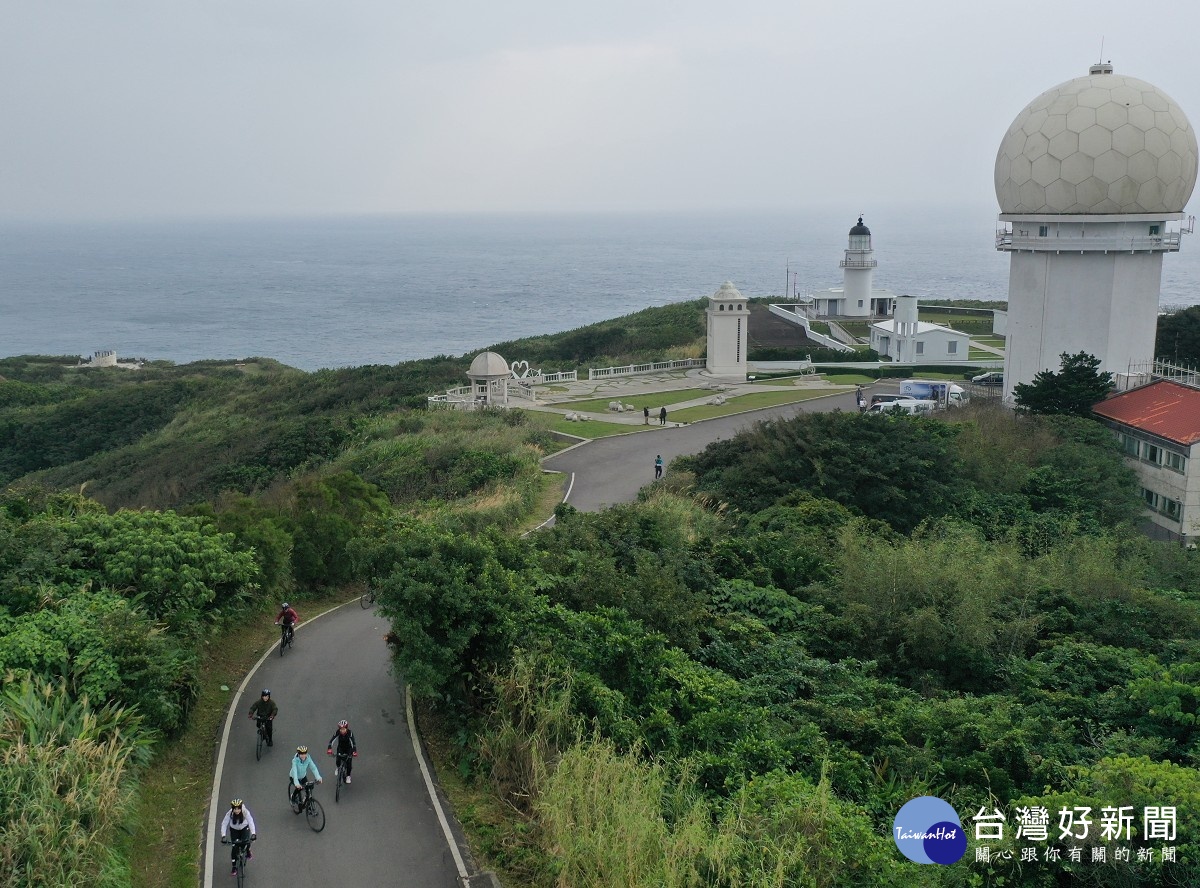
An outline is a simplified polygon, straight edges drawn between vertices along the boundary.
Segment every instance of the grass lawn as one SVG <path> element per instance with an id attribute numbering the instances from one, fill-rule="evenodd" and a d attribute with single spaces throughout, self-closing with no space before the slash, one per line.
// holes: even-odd
<path id="1" fill-rule="evenodd" d="M 870 376 L 859 373 L 831 373 L 827 371 L 823 373 L 825 380 L 831 384 L 856 385 L 861 385 L 871 384 L 877 381 L 874 376 Z"/>
<path id="2" fill-rule="evenodd" d="M 830 389 L 793 389 L 749 394 L 730 399 L 724 405 L 702 405 L 679 410 L 670 416 L 669 421 L 690 422 L 738 413 L 750 410 L 793 403 L 825 396 L 845 393 L 844 390 Z"/>
<path id="3" fill-rule="evenodd" d="M 996 354 L 985 350 L 972 347 L 969 351 L 968 359 L 973 361 L 980 360 L 999 360 L 1002 356 Z"/>
<path id="4" fill-rule="evenodd" d="M 594 439 L 648 428 L 642 424 L 637 426 L 591 420 L 576 422 L 569 421 L 560 415 L 543 412 L 539 412 L 535 414 L 538 418 L 539 424 L 551 430 L 583 438 Z M 657 417 L 653 423 L 657 425 Z"/>
<path id="5" fill-rule="evenodd" d="M 695 388 L 691 389 L 672 390 L 639 394 L 616 393 L 611 397 L 589 399 L 589 400 L 561 402 L 555 406 L 568 407 L 573 410 L 595 413 L 609 413 L 608 406 L 610 402 L 619 401 L 623 404 L 631 404 L 639 411 L 648 406 L 653 414 L 657 412 L 658 408 L 685 401 L 691 400 L 718 393 L 709 389 Z"/>

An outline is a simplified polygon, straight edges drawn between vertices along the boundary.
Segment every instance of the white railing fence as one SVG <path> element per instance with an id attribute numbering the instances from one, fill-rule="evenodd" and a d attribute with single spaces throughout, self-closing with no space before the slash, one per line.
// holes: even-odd
<path id="1" fill-rule="evenodd" d="M 705 359 L 684 359 L 678 360 L 629 365 L 620 367 L 594 368 L 589 369 L 588 374 L 589 380 L 633 375 L 699 367 L 704 367 L 706 363 Z"/>

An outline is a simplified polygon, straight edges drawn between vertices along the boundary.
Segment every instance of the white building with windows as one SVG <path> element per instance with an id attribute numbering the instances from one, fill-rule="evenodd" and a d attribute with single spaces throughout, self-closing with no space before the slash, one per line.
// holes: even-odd
<path id="1" fill-rule="evenodd" d="M 1192 228 L 1182 215 L 1197 179 L 1198 150 L 1195 133 L 1179 105 L 1155 86 L 1132 77 L 1115 75 L 1111 63 L 1093 64 L 1088 74 L 1043 92 L 1016 116 L 1000 145 L 995 166 L 995 188 L 1000 210 L 996 248 L 1010 254 L 1007 336 L 1004 371 L 1004 397 L 1008 400 L 1016 384 L 1031 382 L 1038 372 L 1058 369 L 1062 353 L 1086 352 L 1101 359 L 1100 371 L 1125 374 L 1132 365 L 1153 359 L 1163 256 L 1180 248 L 1181 232 Z"/>
<path id="2" fill-rule="evenodd" d="M 1200 443 L 1200 389 L 1168 380 L 1160 380 L 1114 396 L 1096 405 L 1093 410 L 1118 436 L 1129 463 L 1137 475 L 1153 536 L 1187 543 L 1200 535 Z"/>
<path id="3" fill-rule="evenodd" d="M 918 296 L 903 295 L 895 298 L 895 314 L 893 318 L 872 324 L 870 328 L 870 346 L 881 356 L 896 362 L 938 364 L 968 361 L 970 346 L 970 335 L 948 327 L 918 320 Z"/>

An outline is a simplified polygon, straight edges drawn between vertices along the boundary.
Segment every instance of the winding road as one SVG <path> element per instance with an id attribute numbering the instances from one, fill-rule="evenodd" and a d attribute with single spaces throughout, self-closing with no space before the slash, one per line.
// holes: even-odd
<path id="1" fill-rule="evenodd" d="M 543 468 L 574 476 L 566 502 L 581 511 L 597 511 L 612 505 L 634 501 L 640 488 L 653 481 L 655 456 L 661 454 L 668 467 L 673 458 L 700 452 L 711 443 L 728 438 L 760 421 L 794 416 L 800 413 L 839 410 L 857 412 L 854 390 L 843 393 L 664 429 L 653 429 L 598 439 L 555 455 L 543 461 Z"/>
<path id="2" fill-rule="evenodd" d="M 277 642 L 236 691 L 220 746 L 206 838 L 204 888 L 230 882 L 229 849 L 219 844 L 219 824 L 232 798 L 242 797 L 255 818 L 259 837 L 247 875 L 247 884 L 264 888 L 331 885 L 392 886 L 399 888 L 458 888 L 498 884 L 489 873 L 475 874 L 461 832 L 441 797 L 408 721 L 403 683 L 390 671 L 390 656 L 382 637 L 390 627 L 374 609 L 363 610 L 353 602 L 301 623 L 294 646 L 280 658 Z M 762 420 L 837 409 L 856 410 L 853 391 L 693 424 L 599 439 L 546 459 L 544 467 L 571 475 L 568 502 L 585 512 L 635 500 L 639 488 L 652 481 L 655 455 L 661 454 L 668 465 L 677 456 L 694 453 Z M 314 793 L 326 812 L 326 827 L 317 834 L 287 804 L 287 774 L 296 745 L 308 745 L 325 781 Z M 340 803 L 335 803 L 333 759 L 323 751 L 339 719 L 348 718 L 360 748 L 351 786 L 343 787 Z M 263 687 L 270 688 L 280 711 L 275 723 L 274 745 L 256 762 L 254 724 L 246 714 Z"/>
<path id="3" fill-rule="evenodd" d="M 471 867 L 457 828 L 431 797 L 407 721 L 404 688 L 390 670 L 390 657 L 383 637 L 389 626 L 374 608 L 363 610 L 353 601 L 300 625 L 293 646 L 281 659 L 277 642 L 259 666 L 250 672 L 234 704 L 218 757 L 216 786 L 210 813 L 204 886 L 231 883 L 228 848 L 219 844 L 219 826 L 232 798 L 242 797 L 254 817 L 259 835 L 245 881 L 251 886 L 403 886 L 409 888 L 461 888 Z M 325 830 L 316 834 L 289 806 L 286 793 L 287 773 L 296 747 L 307 744 L 325 782 L 314 790 L 326 813 Z M 360 750 L 351 785 L 342 788 L 340 803 L 335 803 L 333 758 L 325 754 L 326 745 L 342 717 L 349 720 Z M 246 714 L 262 688 L 269 688 L 280 710 L 275 722 L 274 743 L 256 762 L 254 723 Z"/>

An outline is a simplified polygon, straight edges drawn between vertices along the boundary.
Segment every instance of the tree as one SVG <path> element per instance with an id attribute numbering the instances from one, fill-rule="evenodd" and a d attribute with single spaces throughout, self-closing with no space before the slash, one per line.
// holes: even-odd
<path id="1" fill-rule="evenodd" d="M 1101 360 L 1085 352 L 1070 355 L 1064 352 L 1060 355 L 1061 365 L 1060 373 L 1044 370 L 1036 374 L 1032 383 L 1018 383 L 1013 390 L 1019 411 L 1030 414 L 1061 414 L 1090 417 L 1093 405 L 1104 399 L 1114 386 L 1112 374 L 1099 371 Z"/>
<path id="2" fill-rule="evenodd" d="M 1158 320 L 1158 324 L 1154 356 L 1172 363 L 1190 366 L 1200 366 L 1200 306 L 1193 306 L 1161 316 Z"/>

